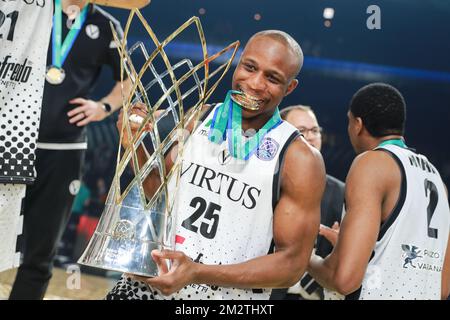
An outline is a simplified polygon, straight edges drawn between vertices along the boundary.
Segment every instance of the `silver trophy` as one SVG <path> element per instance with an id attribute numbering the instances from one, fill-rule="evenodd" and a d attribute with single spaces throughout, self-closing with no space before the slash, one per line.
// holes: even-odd
<path id="1" fill-rule="evenodd" d="M 158 269 L 151 256 L 152 249 L 173 249 L 175 241 L 173 215 L 182 162 L 183 147 L 187 138 L 187 126 L 198 122 L 202 108 L 230 67 L 239 46 L 239 42 L 234 42 L 216 54 L 209 56 L 202 27 L 197 17 L 192 17 L 164 40 L 160 42 L 153 31 L 139 11 L 136 9 L 131 11 L 121 41 L 113 30 L 115 40 L 121 59 L 121 79 L 123 80 L 125 71 L 133 84 L 132 94 L 123 98 L 123 121 L 116 170 L 103 212 L 98 225 L 87 247 L 78 262 L 83 265 L 150 277 L 158 275 Z M 166 52 L 170 47 L 171 41 L 190 27 L 197 32 L 200 40 L 201 62 L 195 65 L 188 59 L 182 59 L 172 64 Z M 127 49 L 127 41 L 131 24 L 135 17 L 149 35 L 148 43 L 138 42 Z M 150 174 L 159 177 L 160 182 L 155 192 L 146 195 L 143 183 Z M 130 113 L 135 103 L 144 103 L 148 115 L 143 118 Z M 168 151 L 174 163 L 170 171 L 166 173 L 165 160 Z M 170 132 L 162 137 L 161 127 L 164 122 L 172 122 Z M 147 159 L 144 164 L 138 162 L 137 152 L 139 148 L 143 149 Z M 132 134 L 130 127 L 130 121 L 141 123 L 138 131 Z M 125 131 L 128 137 L 132 137 L 127 148 L 121 147 Z M 212 70 L 213 63 L 217 68 Z M 150 123 L 151 131 L 147 130 Z"/>

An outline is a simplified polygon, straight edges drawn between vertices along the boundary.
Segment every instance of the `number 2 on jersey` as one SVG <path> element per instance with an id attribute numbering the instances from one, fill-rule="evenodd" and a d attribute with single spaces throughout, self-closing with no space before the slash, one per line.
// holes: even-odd
<path id="1" fill-rule="evenodd" d="M 428 207 L 427 208 L 427 219 L 428 235 L 430 238 L 434 238 L 437 239 L 438 237 L 438 230 L 434 228 L 430 228 L 430 223 L 438 203 L 438 191 L 436 186 L 433 182 L 428 180 L 429 179 L 425 179 L 424 183 L 425 189 L 425 196 L 428 197 L 428 193 L 430 194 Z"/>
<path id="2" fill-rule="evenodd" d="M 200 197 L 196 197 L 191 200 L 190 206 L 196 209 L 193 214 L 183 221 L 182 224 L 183 227 L 194 232 L 198 232 L 198 227 L 193 224 L 204 214 L 204 218 L 212 222 L 212 224 L 202 222 L 200 226 L 200 234 L 206 238 L 211 239 L 215 237 L 217 230 L 219 219 L 219 215 L 214 213 L 216 211 L 220 212 L 221 206 L 211 202 L 207 204 L 206 200 Z"/>

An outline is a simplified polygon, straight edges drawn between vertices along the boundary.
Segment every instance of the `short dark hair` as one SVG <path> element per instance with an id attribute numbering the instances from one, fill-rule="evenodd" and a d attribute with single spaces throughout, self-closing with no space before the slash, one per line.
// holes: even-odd
<path id="1" fill-rule="evenodd" d="M 360 117 L 365 127 L 373 137 L 381 137 L 394 134 L 399 135 L 404 135 L 406 115 L 406 104 L 402 95 L 397 89 L 390 85 L 383 83 L 373 83 L 363 87 L 356 92 L 352 98 L 349 109 L 354 117 Z"/>

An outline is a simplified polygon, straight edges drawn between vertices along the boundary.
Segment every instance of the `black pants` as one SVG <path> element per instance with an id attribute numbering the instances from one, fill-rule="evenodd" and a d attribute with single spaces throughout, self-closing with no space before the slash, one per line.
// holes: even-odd
<path id="1" fill-rule="evenodd" d="M 80 180 L 82 163 L 84 159 L 85 150 L 49 150 L 37 149 L 35 166 L 37 173 L 37 178 L 34 184 L 28 187 L 24 203 L 24 227 L 22 241 L 23 262 L 20 266 L 9 299 L 43 299 L 52 275 L 53 261 L 57 251 L 57 246 L 69 218 L 75 194 L 78 190 L 71 183 L 75 180 Z"/>

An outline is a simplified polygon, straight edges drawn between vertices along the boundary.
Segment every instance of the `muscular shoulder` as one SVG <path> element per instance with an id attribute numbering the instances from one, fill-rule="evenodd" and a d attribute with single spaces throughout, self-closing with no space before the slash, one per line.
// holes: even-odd
<path id="1" fill-rule="evenodd" d="M 283 167 L 281 168 L 283 180 L 282 186 L 295 187 L 300 187 L 308 185 L 311 187 L 318 186 L 319 188 L 323 188 L 325 183 L 325 169 L 322 157 L 319 151 L 313 147 L 309 145 L 303 137 L 299 137 L 293 141 L 287 150 Z"/>
<path id="2" fill-rule="evenodd" d="M 385 190 L 391 186 L 399 183 L 401 176 L 399 167 L 395 160 L 389 153 L 379 150 L 375 151 L 371 150 L 358 155 L 354 160 L 351 166 L 346 183 L 349 187 L 365 185 L 365 189 L 374 189 Z"/>
<path id="3" fill-rule="evenodd" d="M 322 157 L 319 151 L 315 148 L 308 144 L 306 140 L 302 137 L 298 137 L 290 144 L 288 148 L 286 153 L 285 162 L 290 164 L 294 168 L 299 168 L 303 166 L 308 166 L 319 167 L 323 165 Z"/>
<path id="4" fill-rule="evenodd" d="M 363 172 L 367 175 L 378 175 L 386 173 L 391 173 L 398 170 L 398 166 L 396 162 L 392 156 L 388 153 L 381 150 L 371 150 L 363 153 L 357 156 L 352 163 L 351 170 Z"/>

